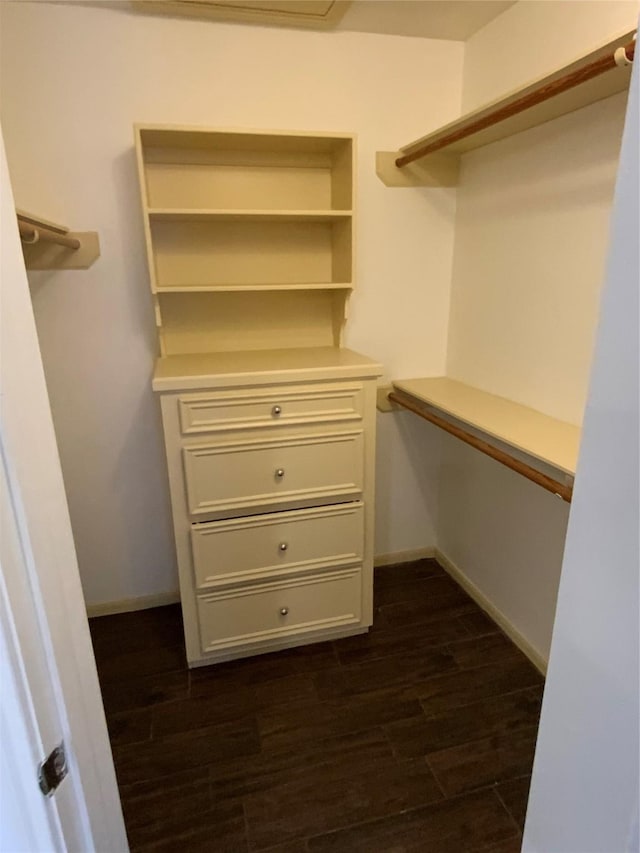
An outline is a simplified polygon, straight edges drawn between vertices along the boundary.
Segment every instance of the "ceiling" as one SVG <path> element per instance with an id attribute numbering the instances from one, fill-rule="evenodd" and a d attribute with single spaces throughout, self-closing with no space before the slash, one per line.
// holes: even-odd
<path id="1" fill-rule="evenodd" d="M 438 39 L 465 40 L 515 3 L 517 0 L 131 0 L 138 11 L 235 22 L 342 31 L 354 31 Z"/>
<path id="2" fill-rule="evenodd" d="M 438 39 L 465 40 L 515 3 L 515 0 L 354 0 L 347 9 L 337 29 Z"/>

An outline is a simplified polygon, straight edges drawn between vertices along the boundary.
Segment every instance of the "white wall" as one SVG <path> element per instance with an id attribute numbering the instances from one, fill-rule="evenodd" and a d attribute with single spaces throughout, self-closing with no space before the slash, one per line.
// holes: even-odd
<path id="1" fill-rule="evenodd" d="M 526 853 L 637 853 L 639 793 L 639 570 L 639 395 L 640 391 L 639 296 L 640 264 L 638 250 L 639 217 L 640 81 L 636 66 L 621 161 L 612 226 L 612 242 L 573 503 L 569 525 L 547 683 L 545 692 L 523 848 Z"/>
<path id="2" fill-rule="evenodd" d="M 472 153 L 464 157 L 456 225 L 456 243 L 449 332 L 448 371 L 453 376 L 577 425 L 582 421 L 609 231 L 609 219 L 627 96 L 622 93 L 577 112 Z"/>
<path id="3" fill-rule="evenodd" d="M 609 229 L 609 220 L 625 107 L 626 95 L 620 95 L 465 156 L 458 199 L 447 365 L 448 375 L 570 422 L 581 423 L 587 387 Z M 492 461 L 480 458 L 448 438 L 444 443 L 437 546 L 489 600 L 543 660 L 547 660 L 568 515 L 567 505 Z M 526 2 L 515 5 L 467 42 L 463 98 L 468 109 L 549 71 L 634 26 L 639 3 Z"/>
<path id="4" fill-rule="evenodd" d="M 357 280 L 346 344 L 382 361 L 389 377 L 443 372 L 452 256 L 455 190 L 387 190 L 374 174 L 374 151 L 390 149 L 459 114 L 463 49 L 461 44 L 351 33 L 328 34 L 229 25 L 133 14 L 122 4 L 111 9 L 45 4 L 1 3 L 2 120 L 17 205 L 81 229 L 99 230 L 103 257 L 89 271 L 31 274 L 32 292 L 86 600 L 90 604 L 169 592 L 177 587 L 159 413 L 149 385 L 156 346 L 135 169 L 132 126 L 135 121 L 354 132 L 359 136 Z M 380 420 L 377 554 L 435 545 L 435 496 L 431 442 L 423 442 L 409 415 Z"/>

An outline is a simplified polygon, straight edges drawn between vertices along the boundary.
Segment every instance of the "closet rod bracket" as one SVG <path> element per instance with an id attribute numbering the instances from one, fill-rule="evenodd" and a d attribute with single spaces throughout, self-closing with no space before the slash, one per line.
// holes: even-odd
<path id="1" fill-rule="evenodd" d="M 100 255 L 100 246 L 97 232 L 70 232 L 67 227 L 19 210 L 17 212 L 18 227 L 22 245 L 26 269 L 31 270 L 88 269 Z"/>

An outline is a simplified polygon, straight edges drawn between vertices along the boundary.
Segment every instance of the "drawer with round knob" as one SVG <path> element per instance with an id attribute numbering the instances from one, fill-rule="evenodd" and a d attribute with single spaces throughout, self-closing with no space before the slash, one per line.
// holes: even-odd
<path id="1" fill-rule="evenodd" d="M 231 654 L 238 649 L 259 650 L 259 645 L 295 636 L 297 640 L 308 634 L 333 628 L 358 627 L 361 621 L 361 571 L 358 566 L 346 569 L 323 572 L 305 577 L 219 590 L 197 595 L 197 603 L 202 653 L 209 654 L 223 650 Z"/>
<path id="2" fill-rule="evenodd" d="M 198 433 L 276 427 L 309 425 L 327 422 L 347 423 L 361 421 L 363 414 L 363 384 L 358 382 L 343 382 L 271 387 L 263 389 L 234 389 L 197 394 L 179 395 L 178 402 L 180 429 L 184 436 Z"/>
<path id="3" fill-rule="evenodd" d="M 343 502 L 358 499 L 362 493 L 364 461 L 363 434 L 360 430 L 285 436 L 281 438 L 261 438 L 238 441 L 215 441 L 182 447 L 188 510 L 192 519 L 230 517 L 290 508 Z"/>
<path id="4" fill-rule="evenodd" d="M 195 580 L 197 590 L 254 581 L 268 577 L 307 573 L 333 567 L 361 563 L 363 558 L 364 526 L 364 508 L 361 501 L 323 507 L 265 514 L 236 519 L 195 524 L 190 527 Z"/>

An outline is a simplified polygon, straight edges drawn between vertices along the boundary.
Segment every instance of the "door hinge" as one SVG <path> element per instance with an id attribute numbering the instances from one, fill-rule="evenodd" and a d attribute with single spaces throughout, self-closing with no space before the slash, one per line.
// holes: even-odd
<path id="1" fill-rule="evenodd" d="M 51 796 L 55 791 L 66 776 L 68 771 L 64 746 L 64 743 L 61 744 L 54 748 L 47 758 L 40 765 L 38 769 L 38 780 L 40 789 L 45 796 Z"/>

